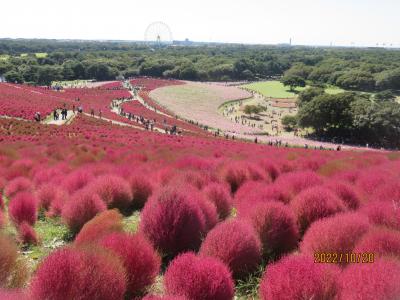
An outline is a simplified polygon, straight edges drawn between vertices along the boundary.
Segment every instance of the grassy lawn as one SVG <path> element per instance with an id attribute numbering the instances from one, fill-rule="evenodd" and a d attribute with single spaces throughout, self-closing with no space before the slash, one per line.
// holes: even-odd
<path id="1" fill-rule="evenodd" d="M 281 82 L 277 81 L 266 81 L 264 82 L 258 82 L 242 86 L 244 87 L 253 90 L 267 97 L 278 98 L 292 98 L 296 97 L 296 93 L 291 92 L 288 87 L 285 87 Z M 335 86 L 330 86 L 326 88 L 325 92 L 329 94 L 337 94 L 345 91 Z M 295 89 L 297 93 L 305 89 L 300 87 Z"/>
<path id="2" fill-rule="evenodd" d="M 48 56 L 48 54 L 46 53 L 35 53 L 35 56 L 38 58 L 44 58 Z"/>
<path id="3" fill-rule="evenodd" d="M 8 60 L 9 59 L 9 55 L 0 55 L 0 60 Z"/>

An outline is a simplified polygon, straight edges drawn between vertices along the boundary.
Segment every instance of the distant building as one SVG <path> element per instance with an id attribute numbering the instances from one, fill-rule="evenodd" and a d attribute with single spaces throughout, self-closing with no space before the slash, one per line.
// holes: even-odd
<path id="1" fill-rule="evenodd" d="M 6 82 L 5 77 L 1 75 L 0 76 L 0 82 Z"/>

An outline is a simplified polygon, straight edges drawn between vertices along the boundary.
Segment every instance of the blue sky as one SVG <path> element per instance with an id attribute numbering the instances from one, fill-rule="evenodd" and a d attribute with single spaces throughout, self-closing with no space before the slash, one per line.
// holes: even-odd
<path id="1" fill-rule="evenodd" d="M 76 0 L 61 1 L 41 0 L 21 0 L 19 1 L 4 1 L 1 5 L 1 12 L 0 38 L 10 37 L 15 38 L 57 38 L 80 39 L 109 39 L 142 40 L 147 25 L 154 21 L 162 21 L 168 24 L 173 33 L 173 38 L 181 40 L 185 38 L 198 41 L 230 42 L 271 44 L 288 42 L 291 37 L 294 44 L 319 45 L 338 45 L 373 46 L 377 43 L 400 47 L 400 1 L 390 0 L 301 0 L 282 0 L 278 1 L 260 0 L 235 1 L 221 0 L 184 1 L 180 0 L 159 1 L 153 0 L 120 0 L 108 1 Z"/>

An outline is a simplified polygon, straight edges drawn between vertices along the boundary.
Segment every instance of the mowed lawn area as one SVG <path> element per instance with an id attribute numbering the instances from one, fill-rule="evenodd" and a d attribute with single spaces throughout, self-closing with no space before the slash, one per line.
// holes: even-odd
<path id="1" fill-rule="evenodd" d="M 248 89 L 253 90 L 267 97 L 278 98 L 296 98 L 296 93 L 290 91 L 289 87 L 285 87 L 281 82 L 277 81 L 265 81 L 263 82 L 259 82 L 243 85 L 243 87 Z M 335 94 L 343 92 L 343 90 L 337 87 L 329 86 L 331 87 L 326 88 L 325 92 L 329 94 Z M 294 90 L 297 92 L 299 92 L 305 89 L 305 87 L 299 87 Z"/>

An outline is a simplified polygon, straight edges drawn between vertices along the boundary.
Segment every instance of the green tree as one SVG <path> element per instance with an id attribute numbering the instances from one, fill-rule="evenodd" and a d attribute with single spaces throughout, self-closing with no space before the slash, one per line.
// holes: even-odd
<path id="1" fill-rule="evenodd" d="M 289 131 L 293 131 L 297 126 L 297 117 L 292 115 L 285 115 L 282 119 L 282 121 L 281 122 L 285 129 L 285 130 Z"/>
<path id="2" fill-rule="evenodd" d="M 284 86 L 288 86 L 290 87 L 290 91 L 294 91 L 296 87 L 305 87 L 306 83 L 304 79 L 298 76 L 292 75 L 285 75 L 281 80 L 281 81 Z"/>
<path id="3" fill-rule="evenodd" d="M 20 73 L 16 71 L 12 70 L 4 74 L 4 76 L 7 82 L 18 83 L 23 83 L 24 81 L 22 76 L 21 73 Z"/>
<path id="4" fill-rule="evenodd" d="M 323 88 L 317 87 L 309 87 L 299 93 L 298 100 L 298 104 L 300 107 L 304 105 L 312 100 L 316 97 L 321 95 L 325 93 Z"/>

